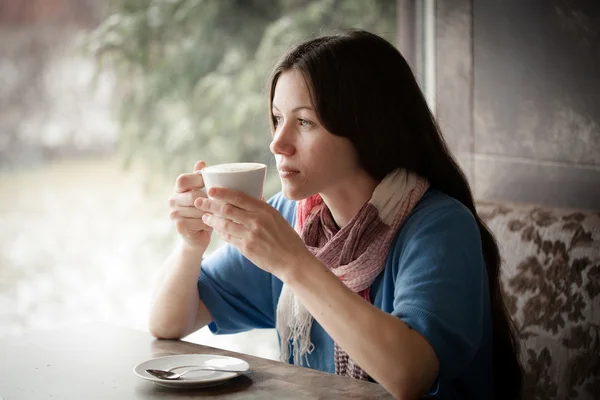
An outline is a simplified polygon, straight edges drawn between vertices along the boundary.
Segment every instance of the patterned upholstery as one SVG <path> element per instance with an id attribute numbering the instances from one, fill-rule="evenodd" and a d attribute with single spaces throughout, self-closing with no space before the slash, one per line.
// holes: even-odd
<path id="1" fill-rule="evenodd" d="M 520 331 L 522 362 L 525 370 L 523 399 L 557 400 L 570 399 L 600 399 L 600 212 L 546 208 L 530 205 L 478 202 L 477 207 L 479 214 L 493 232 L 499 244 L 503 260 L 502 281 L 508 307 Z"/>

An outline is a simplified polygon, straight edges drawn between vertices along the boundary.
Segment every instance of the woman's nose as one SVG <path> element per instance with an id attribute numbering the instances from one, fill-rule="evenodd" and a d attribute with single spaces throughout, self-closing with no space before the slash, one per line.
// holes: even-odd
<path id="1" fill-rule="evenodd" d="M 279 154 L 289 156 L 293 155 L 295 151 L 294 145 L 290 142 L 289 137 L 289 129 L 284 125 L 277 129 L 270 144 L 270 151 L 275 155 Z"/>

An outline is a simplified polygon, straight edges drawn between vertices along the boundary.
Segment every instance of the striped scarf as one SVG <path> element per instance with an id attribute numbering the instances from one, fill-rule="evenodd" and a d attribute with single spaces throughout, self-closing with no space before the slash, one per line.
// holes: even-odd
<path id="1" fill-rule="evenodd" d="M 374 191 L 373 196 L 347 225 L 340 229 L 336 225 L 330 211 L 318 194 L 298 202 L 295 229 L 299 233 L 310 252 L 318 258 L 351 290 L 370 302 L 370 286 L 383 269 L 393 241 L 403 222 L 428 188 L 429 184 L 426 180 L 411 172 L 404 170 L 395 170 L 383 179 Z M 284 284 L 278 301 L 276 326 L 281 342 L 281 360 L 288 363 L 292 349 L 294 365 L 303 365 L 304 360 L 309 367 L 308 356 L 314 348 L 310 338 L 313 317 L 290 289 Z M 334 357 L 336 374 L 366 380 L 369 376 L 348 355 L 338 344 L 334 342 Z"/>

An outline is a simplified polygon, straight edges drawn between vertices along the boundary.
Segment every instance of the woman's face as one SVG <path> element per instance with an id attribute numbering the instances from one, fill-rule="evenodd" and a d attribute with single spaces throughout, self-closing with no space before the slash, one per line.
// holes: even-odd
<path id="1" fill-rule="evenodd" d="M 300 71 L 293 69 L 281 74 L 277 82 L 274 93 L 272 113 L 275 129 L 270 147 L 271 152 L 275 155 L 284 196 L 289 199 L 300 200 L 318 193 L 323 194 L 352 184 L 353 180 L 362 170 L 359 165 L 357 153 L 353 145 L 348 139 L 331 134 L 321 125 L 314 110 L 306 83 Z"/>

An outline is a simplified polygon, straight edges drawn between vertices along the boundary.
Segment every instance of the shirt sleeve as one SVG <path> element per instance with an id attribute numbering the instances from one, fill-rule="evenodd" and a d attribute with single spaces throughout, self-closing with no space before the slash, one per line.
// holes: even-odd
<path id="1" fill-rule="evenodd" d="M 440 373 L 430 395 L 434 395 L 440 381 L 450 381 L 464 370 L 473 359 L 481 346 L 484 324 L 490 318 L 487 273 L 482 252 L 478 226 L 470 211 L 461 205 L 454 205 L 433 211 L 411 227 L 411 231 L 404 245 L 395 249 L 393 256 L 398 263 L 394 296 L 393 314 L 403 320 L 408 326 L 421 334 L 434 349 L 440 364 Z"/>
<path id="2" fill-rule="evenodd" d="M 209 327 L 214 334 L 228 334 L 241 332 L 256 328 L 274 328 L 275 324 L 271 279 L 272 275 L 262 270 L 249 261 L 236 249 L 230 245 L 224 245 L 202 262 L 198 285 L 199 296 L 211 313 L 213 320 Z"/>
<path id="3" fill-rule="evenodd" d="M 221 247 L 210 256 L 203 260 L 197 286 L 200 297 L 211 313 L 213 320 L 209 325 L 209 329 L 216 334 L 231 334 L 258 328 L 275 328 L 275 313 L 276 305 L 282 284 L 278 279 L 255 265 L 241 254 L 235 247 L 228 244 Z M 277 209 L 291 224 L 294 220 L 295 202 L 286 200 L 280 193 L 269 199 L 268 203 Z"/>

